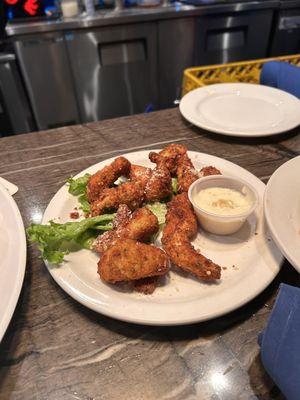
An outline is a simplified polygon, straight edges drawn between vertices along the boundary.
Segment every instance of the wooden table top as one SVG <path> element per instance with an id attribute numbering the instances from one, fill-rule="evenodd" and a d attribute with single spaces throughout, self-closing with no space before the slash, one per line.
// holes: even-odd
<path id="1" fill-rule="evenodd" d="M 53 281 L 33 245 L 28 245 L 27 267 L 22 291 L 15 313 L 0 346 L 0 399 L 75 400 L 115 400 L 133 400 L 252 399 L 283 399 L 278 389 L 267 375 L 260 361 L 256 335 L 265 327 L 280 281 L 300 286 L 299 276 L 287 261 L 278 276 L 264 292 L 244 307 L 220 318 L 208 322 L 179 327 L 150 327 L 125 323 L 102 316 L 84 307 L 71 298 Z M 63 184 L 68 177 L 95 163 L 127 152 L 157 148 L 175 142 L 184 144 L 191 150 L 212 154 L 229 160 L 247 169 L 265 182 L 278 167 L 300 153 L 300 139 L 299 130 L 271 138 L 251 139 L 240 139 L 211 134 L 193 127 L 182 119 L 177 108 L 144 115 L 140 115 L 28 134 L 0 139 L 0 175 L 19 186 L 19 191 L 14 197 L 20 209 L 26 228 L 32 221 L 39 222 L 50 199 Z"/>

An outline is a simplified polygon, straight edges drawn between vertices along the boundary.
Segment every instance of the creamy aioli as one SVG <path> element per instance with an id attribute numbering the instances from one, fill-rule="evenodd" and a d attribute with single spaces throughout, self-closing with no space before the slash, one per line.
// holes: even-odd
<path id="1" fill-rule="evenodd" d="M 252 199 L 238 191 L 233 189 L 218 187 L 210 187 L 202 190 L 194 196 L 194 201 L 198 206 L 205 211 L 219 215 L 235 216 L 243 213 L 247 211 L 251 208 L 252 204 Z"/>

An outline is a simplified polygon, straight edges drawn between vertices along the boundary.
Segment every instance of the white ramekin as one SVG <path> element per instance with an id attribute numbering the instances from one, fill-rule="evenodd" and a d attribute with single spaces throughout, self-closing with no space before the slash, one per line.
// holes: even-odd
<path id="1" fill-rule="evenodd" d="M 254 211 L 258 204 L 258 195 L 256 191 L 253 187 L 243 180 L 238 178 L 220 175 L 213 175 L 211 176 L 203 177 L 194 182 L 190 187 L 188 192 L 188 196 L 193 206 L 198 219 L 202 227 L 209 232 L 214 234 L 225 235 L 233 234 L 239 230 L 247 219 Z M 222 215 L 215 213 L 206 211 L 202 209 L 195 203 L 194 198 L 197 193 L 204 189 L 210 188 L 213 187 L 217 187 L 233 189 L 238 191 L 245 195 L 250 196 L 253 205 L 246 211 L 240 214 L 232 216 L 230 215 Z"/>

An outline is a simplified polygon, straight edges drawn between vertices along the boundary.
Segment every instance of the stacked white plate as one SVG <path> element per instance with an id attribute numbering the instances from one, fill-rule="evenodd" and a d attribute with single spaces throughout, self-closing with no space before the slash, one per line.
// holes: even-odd
<path id="1" fill-rule="evenodd" d="M 241 83 L 225 83 L 205 86 L 194 90 L 186 94 L 180 102 L 180 112 L 188 121 L 197 126 L 210 131 L 225 135 L 245 137 L 256 137 L 273 135 L 290 130 L 296 127 L 300 124 L 300 100 L 288 93 L 281 90 L 261 85 Z"/>

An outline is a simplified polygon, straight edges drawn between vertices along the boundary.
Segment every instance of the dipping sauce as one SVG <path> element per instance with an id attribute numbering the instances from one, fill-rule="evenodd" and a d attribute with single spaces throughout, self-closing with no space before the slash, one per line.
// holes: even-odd
<path id="1" fill-rule="evenodd" d="M 253 203 L 251 197 L 236 190 L 222 187 L 210 187 L 200 191 L 199 193 L 195 194 L 193 198 L 196 205 L 205 211 L 211 213 L 218 214 L 216 215 L 233 216 L 238 215 L 246 212 L 252 207 Z"/>

